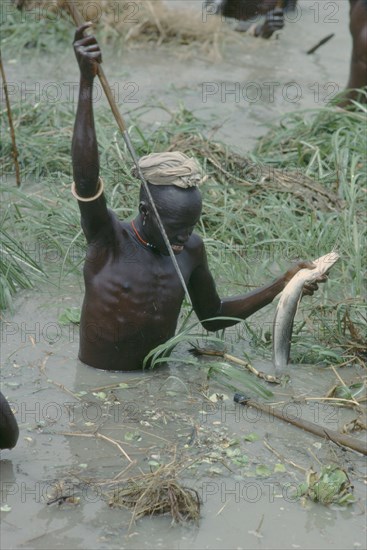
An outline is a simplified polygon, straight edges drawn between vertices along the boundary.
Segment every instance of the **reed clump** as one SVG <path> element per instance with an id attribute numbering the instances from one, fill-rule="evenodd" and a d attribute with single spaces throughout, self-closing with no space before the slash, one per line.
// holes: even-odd
<path id="1" fill-rule="evenodd" d="M 133 509 L 133 513 L 131 523 L 145 516 L 160 515 L 170 515 L 175 523 L 184 523 L 190 521 L 198 522 L 200 515 L 200 498 L 198 492 L 194 489 L 183 486 L 177 479 L 176 465 L 168 464 L 170 465 L 161 465 L 156 471 L 140 475 L 129 479 L 122 485 L 116 486 L 111 491 L 106 494 L 110 508 L 124 508 Z"/>

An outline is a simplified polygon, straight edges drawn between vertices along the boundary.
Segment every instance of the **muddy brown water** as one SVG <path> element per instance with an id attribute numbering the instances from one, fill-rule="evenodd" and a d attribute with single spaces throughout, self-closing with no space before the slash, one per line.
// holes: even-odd
<path id="1" fill-rule="evenodd" d="M 225 393 L 224 401 L 214 404 L 203 396 L 207 390 L 206 361 L 197 366 L 174 363 L 153 373 L 110 373 L 92 369 L 77 361 L 78 329 L 72 325 L 59 325 L 59 316 L 68 306 L 80 306 L 83 290 L 80 278 L 62 283 L 62 288 L 48 287 L 19 294 L 13 313 L 5 312 L 2 323 L 2 390 L 14 407 L 20 427 L 20 439 L 14 450 L 1 452 L 1 548 L 117 548 L 239 548 L 328 548 L 339 549 L 366 548 L 365 505 L 365 459 L 298 429 L 233 404 L 233 393 L 211 382 L 208 395 Z M 264 131 L 267 123 L 282 114 L 307 107 L 322 107 L 332 91 L 343 88 L 348 76 L 351 41 L 348 30 L 348 4 L 344 2 L 301 2 L 301 19 L 288 24 L 279 38 L 266 42 L 241 35 L 237 44 L 227 44 L 221 61 L 212 61 L 202 52 L 183 60 L 177 48 L 127 50 L 119 57 L 105 54 L 105 72 L 121 93 L 123 109 L 139 108 L 148 100 L 149 106 L 142 117 L 147 123 L 165 123 L 166 116 L 156 103 L 175 109 L 180 100 L 199 117 L 212 123 L 215 136 L 245 154 Z M 175 456 L 189 467 L 181 474 L 185 484 L 196 489 L 202 498 L 201 518 L 198 525 L 176 526 L 166 517 L 145 518 L 130 526 L 131 511 L 110 509 L 99 490 L 72 484 L 77 480 L 111 480 L 129 464 L 127 460 L 111 442 L 62 434 L 66 432 L 93 433 L 96 429 L 118 442 L 146 473 L 158 463 L 167 463 Z M 304 479 L 302 468 L 319 468 L 321 464 L 338 463 L 349 472 L 357 503 L 346 508 L 305 503 L 294 497 L 294 490 Z M 63 94 L 69 93 L 65 82 L 77 82 L 78 74 L 70 51 L 61 53 L 56 62 L 48 57 L 19 59 L 8 65 L 8 78 L 21 90 L 22 84 L 34 88 L 44 102 L 49 82 L 57 83 Z M 296 365 L 290 370 L 291 384 L 277 389 L 275 401 L 288 403 L 293 396 L 321 396 L 336 382 L 332 371 L 310 365 Z M 298 402 L 285 406 L 287 414 L 298 415 L 336 430 L 356 415 L 349 409 L 335 408 L 324 402 Z M 240 357 L 247 348 L 256 368 L 273 374 L 271 362 L 258 357 L 245 339 L 232 337 L 233 352 Z M 336 36 L 311 57 L 304 52 L 332 31 Z M 66 493 L 76 496 L 78 503 L 46 504 L 48 500 Z M 355 368 L 341 372 L 346 382 L 357 379 L 361 373 Z M 272 305 L 259 319 L 269 323 L 275 310 Z M 254 102 L 247 98 L 259 89 L 262 96 Z M 177 353 L 190 359 L 185 343 Z M 263 445 L 265 437 L 279 456 Z M 116 388 L 105 388 L 114 384 L 127 384 Z M 200 2 L 187 2 L 199 9 Z"/>
<path id="2" fill-rule="evenodd" d="M 80 305 L 80 287 L 74 282 L 56 292 L 54 288 L 22 293 L 18 298 L 15 313 L 6 316 L 2 328 L 2 390 L 14 407 L 21 433 L 17 446 L 11 451 L 2 451 L 1 461 L 2 513 L 2 548 L 258 548 L 365 548 L 365 459 L 285 423 L 233 403 L 233 392 L 213 381 L 207 386 L 207 361 L 195 366 L 172 362 L 152 373 L 111 373 L 90 368 L 77 360 L 78 330 L 72 325 L 61 325 L 58 320 L 66 307 Z M 146 518 L 130 525 L 132 511 L 110 509 L 105 498 L 106 486 L 90 485 L 115 478 L 130 463 L 110 442 L 64 433 L 89 434 L 97 431 L 120 443 L 127 454 L 138 463 L 131 473 L 147 472 L 158 463 L 168 464 L 174 457 L 188 468 L 179 476 L 182 483 L 197 490 L 202 501 L 199 525 L 172 526 L 169 517 Z M 336 431 L 357 415 L 351 409 L 341 409 L 320 401 L 304 403 L 302 396 L 322 396 L 335 382 L 335 376 L 327 369 L 310 365 L 296 365 L 290 369 L 291 383 L 276 388 L 272 402 L 280 403 L 280 409 L 289 416 L 305 418 Z M 305 478 L 305 470 L 313 466 L 317 470 L 321 464 L 338 464 L 349 473 L 357 502 L 350 507 L 326 506 L 303 501 L 295 496 L 295 490 Z M 232 337 L 232 351 L 238 356 L 249 351 L 256 369 L 273 374 L 271 361 L 258 359 L 241 332 Z M 46 505 L 48 501 L 61 496 L 75 496 L 79 502 Z M 341 373 L 347 383 L 364 373 L 355 368 Z M 190 359 L 188 342 L 175 352 L 177 357 Z M 213 404 L 205 396 L 223 395 L 223 400 Z M 264 439 L 275 451 L 264 446 Z"/>

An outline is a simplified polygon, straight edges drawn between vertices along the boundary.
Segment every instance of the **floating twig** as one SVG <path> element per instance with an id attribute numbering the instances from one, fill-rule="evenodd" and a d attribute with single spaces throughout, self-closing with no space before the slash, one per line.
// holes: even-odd
<path id="1" fill-rule="evenodd" d="M 117 447 L 121 453 L 130 463 L 134 462 L 122 447 L 119 442 L 108 437 L 98 432 L 92 433 L 69 432 L 60 432 L 59 435 L 68 436 L 72 436 L 85 437 L 101 439 L 110 443 Z"/>
<path id="2" fill-rule="evenodd" d="M 270 444 L 266 438 L 263 442 L 265 447 L 273 453 L 279 459 L 304 472 L 307 472 L 307 469 L 286 458 L 273 447 Z"/>
<path id="3" fill-rule="evenodd" d="M 89 389 L 89 393 L 91 393 L 103 391 L 113 389 L 123 389 L 125 388 L 121 388 L 120 384 L 125 383 L 129 385 L 129 389 L 130 389 L 134 386 L 130 386 L 130 383 L 134 380 L 139 380 L 138 384 L 143 381 L 145 381 L 140 378 L 136 377 L 135 378 L 127 380 L 128 381 L 121 380 L 120 382 L 112 383 L 114 384 L 105 385 Z"/>
<path id="4" fill-rule="evenodd" d="M 335 34 L 336 33 L 331 33 L 321 40 L 314 46 L 305 53 L 308 55 L 309 55 L 313 53 L 321 46 L 330 40 Z"/>
<path id="5" fill-rule="evenodd" d="M 338 444 L 353 450 L 362 454 L 367 455 L 367 442 L 358 439 L 323 427 L 309 421 L 300 418 L 292 417 L 279 411 L 268 405 L 249 399 L 245 396 L 240 394 L 235 394 L 234 401 L 243 405 L 253 407 L 271 416 L 275 417 L 309 432 L 324 438 L 326 437 Z"/>
<path id="6" fill-rule="evenodd" d="M 340 402 L 340 404 L 346 404 L 350 406 L 355 406 L 359 408 L 360 408 L 360 403 L 354 400 L 353 401 L 349 399 L 333 397 L 304 397 L 306 398 L 302 398 L 306 401 L 332 401 L 336 403 Z"/>
<path id="7" fill-rule="evenodd" d="M 72 396 L 72 397 L 78 401 L 81 401 L 81 398 L 76 394 L 67 388 L 67 387 L 60 383 L 55 381 L 48 376 L 47 375 L 45 371 L 46 364 L 49 358 L 52 354 L 51 352 L 47 352 L 45 357 L 39 366 L 39 371 L 42 375 L 46 377 L 48 382 L 52 384 L 58 388 Z"/>

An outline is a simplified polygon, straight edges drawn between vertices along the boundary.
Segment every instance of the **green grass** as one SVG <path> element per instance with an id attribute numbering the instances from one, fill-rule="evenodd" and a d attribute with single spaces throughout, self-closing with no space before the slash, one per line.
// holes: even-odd
<path id="1" fill-rule="evenodd" d="M 296 322 L 294 351 L 299 361 L 328 362 L 337 361 L 332 354 L 325 358 L 321 350 L 327 344 L 342 362 L 347 357 L 363 357 L 365 329 L 365 287 L 363 270 L 366 265 L 366 163 L 365 108 L 357 105 L 353 112 L 330 107 L 287 115 L 259 141 L 256 149 L 245 158 L 239 157 L 224 146 L 206 139 L 204 125 L 182 107 L 164 128 L 142 128 L 138 114 L 132 122 L 131 136 L 139 155 L 162 150 L 175 143 L 178 149 L 197 157 L 208 177 L 203 186 L 203 214 L 198 229 L 205 241 L 210 264 L 222 296 L 242 293 L 266 283 L 298 259 L 314 259 L 336 247 L 342 259 L 332 270 L 329 281 L 313 298 L 302 301 L 302 318 Z M 35 105 L 23 103 L 12 105 L 23 184 L 18 190 L 12 180 L 11 142 L 3 116 L 1 154 L 4 159 L 2 191 L 5 206 L 1 227 L 5 246 L 14 241 L 19 250 L 32 250 L 36 245 L 53 251 L 53 262 L 47 254 L 17 264 L 16 278 L 11 276 L 13 265 L 6 254 L 1 256 L 2 290 L 0 297 L 2 307 L 10 306 L 12 294 L 25 285 L 21 273 L 30 281 L 45 274 L 50 280 L 59 282 L 71 275 L 80 277 L 85 244 L 80 228 L 77 204 L 70 194 L 71 170 L 70 146 L 75 113 L 64 103 Z M 139 184 L 131 175 L 132 164 L 108 108 L 99 108 L 95 114 L 100 151 L 101 173 L 105 181 L 108 203 L 122 219 L 132 217 L 137 209 Z M 247 338 L 257 352 L 270 358 L 271 342 L 264 327 L 255 320 L 243 325 Z M 183 314 L 189 313 L 186 305 Z"/>
<path id="2" fill-rule="evenodd" d="M 61 45 L 69 44 L 72 33 L 72 25 L 60 10 L 54 13 L 50 10 L 42 9 L 36 6 L 29 10 L 18 11 L 13 4 L 4 2 L 2 11 L 1 37 L 0 43 L 2 49 L 7 51 L 9 54 L 24 55 L 28 54 L 33 56 L 42 52 L 56 53 L 59 49 Z"/>
<path id="3" fill-rule="evenodd" d="M 33 279 L 37 277 L 46 276 L 41 268 L 31 255 L 24 248 L 21 244 L 14 239 L 4 228 L 7 218 L 3 217 L 0 223 L 0 302 L 1 308 L 12 308 L 13 302 L 13 297 L 19 289 L 33 288 Z"/>

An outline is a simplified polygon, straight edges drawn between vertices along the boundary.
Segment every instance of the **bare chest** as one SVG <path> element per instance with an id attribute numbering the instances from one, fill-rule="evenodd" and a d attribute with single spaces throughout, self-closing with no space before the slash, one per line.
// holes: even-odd
<path id="1" fill-rule="evenodd" d="M 106 248 L 97 262 L 86 261 L 84 270 L 85 278 L 86 294 L 100 304 L 100 308 L 106 313 L 113 308 L 115 315 L 125 317 L 128 311 L 145 316 L 176 316 L 181 305 L 184 293 L 180 280 L 170 257 L 160 255 L 133 242 L 129 240 L 120 242 L 120 246 Z M 192 267 L 189 255 L 184 250 L 177 258 L 183 276 L 187 285 L 192 271 Z"/>

